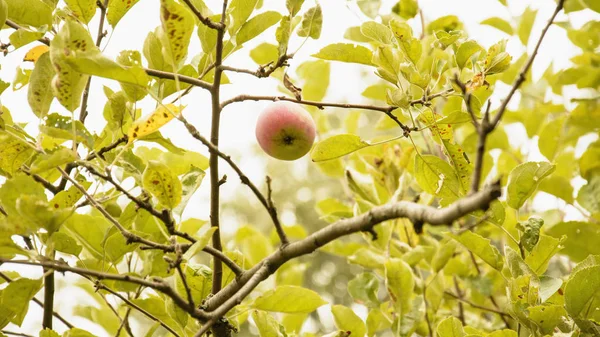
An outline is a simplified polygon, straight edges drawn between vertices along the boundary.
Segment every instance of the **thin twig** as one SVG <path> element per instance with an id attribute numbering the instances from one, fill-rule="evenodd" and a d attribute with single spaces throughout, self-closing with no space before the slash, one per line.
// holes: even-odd
<path id="1" fill-rule="evenodd" d="M 204 16 L 193 4 L 190 0 L 183 0 L 183 1 L 189 8 L 194 14 L 203 24 L 212 29 L 219 30 L 224 28 L 224 24 L 220 22 L 215 22 L 213 21 L 209 18 Z"/>
<path id="2" fill-rule="evenodd" d="M 490 124 L 490 128 L 495 128 L 498 124 L 503 116 L 508 104 L 512 98 L 514 94 L 526 79 L 526 75 L 528 71 L 531 67 L 538 52 L 542 42 L 547 32 L 558 14 L 562 9 L 564 5 L 565 0 L 559 0 L 557 4 L 554 12 L 543 29 L 535 47 L 531 55 L 526 63 L 523 67 L 513 85 L 508 95 L 502 102 L 493 120 Z"/>
<path id="3" fill-rule="evenodd" d="M 195 307 L 191 290 L 187 282 L 187 280 L 185 274 L 182 269 L 180 264 L 179 262 L 176 266 L 177 271 L 179 275 L 183 286 L 187 295 L 188 301 L 189 302 L 191 307 Z"/>
<path id="4" fill-rule="evenodd" d="M 18 336 L 27 337 L 34 337 L 34 336 L 27 334 L 18 332 L 14 332 L 6 330 L 1 330 L 1 334 L 2 333 L 6 335 Z"/>
<path id="5" fill-rule="evenodd" d="M 16 30 L 20 29 L 24 29 L 20 25 L 13 21 L 9 19 L 6 19 L 5 24 L 10 27 Z M 38 39 L 38 41 L 44 44 L 49 46 L 50 45 L 50 41 L 48 38 L 44 37 Z"/>
<path id="6" fill-rule="evenodd" d="M 197 79 L 196 78 L 174 73 L 152 69 L 144 68 L 144 70 L 149 76 L 165 79 L 175 80 L 176 79 L 181 82 L 190 84 L 194 86 L 200 87 L 207 90 L 211 90 L 213 86 L 211 83 Z"/>
<path id="7" fill-rule="evenodd" d="M 276 231 L 280 239 L 282 245 L 288 245 L 289 241 L 278 218 L 277 213 L 276 207 L 274 205 L 272 198 L 272 189 L 271 185 L 272 179 L 268 176 L 266 177 L 267 193 L 267 204 L 269 212 L 273 220 Z"/>
<path id="8" fill-rule="evenodd" d="M 454 298 L 463 303 L 467 304 L 472 307 L 478 309 L 485 311 L 491 312 L 499 315 L 502 316 L 510 317 L 510 315 L 504 312 L 495 309 L 482 306 L 469 301 L 461 297 L 456 295 L 449 291 L 444 291 L 444 295 L 445 294 Z"/>

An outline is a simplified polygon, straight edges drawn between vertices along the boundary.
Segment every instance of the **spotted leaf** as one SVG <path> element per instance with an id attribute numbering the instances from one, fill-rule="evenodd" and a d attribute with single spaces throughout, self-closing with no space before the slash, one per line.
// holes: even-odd
<path id="1" fill-rule="evenodd" d="M 163 45 L 163 51 L 166 57 L 175 65 L 185 58 L 195 24 L 194 18 L 188 9 L 172 0 L 161 0 L 161 14 Z"/>
<path id="2" fill-rule="evenodd" d="M 168 104 L 160 107 L 150 114 L 135 121 L 130 128 L 128 134 L 130 143 L 134 140 L 153 133 L 173 119 L 180 111 L 179 107 L 173 104 Z"/>
<path id="3" fill-rule="evenodd" d="M 142 182 L 144 189 L 157 198 L 160 204 L 169 209 L 172 209 L 180 203 L 182 195 L 182 185 L 177 176 L 170 170 L 168 166 L 157 161 L 149 161 L 142 176 Z"/>

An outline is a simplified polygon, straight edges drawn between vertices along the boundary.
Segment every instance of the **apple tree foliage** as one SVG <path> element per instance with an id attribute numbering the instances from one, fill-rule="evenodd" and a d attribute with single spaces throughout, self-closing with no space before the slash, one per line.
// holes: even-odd
<path id="1" fill-rule="evenodd" d="M 316 1 L 286 0 L 284 12 L 271 11 L 261 0 L 235 0 L 206 4 L 201 0 L 161 0 L 155 30 L 149 32 L 140 50 L 124 50 L 114 57 L 103 54 L 107 33 L 119 25 L 137 29 L 126 14 L 139 0 L 0 0 L 0 28 L 8 40 L 0 45 L 4 53 L 27 49 L 22 65 L 2 63 L 2 67 L 19 67 L 12 83 L 0 79 L 0 95 L 27 90 L 27 104 L 0 107 L 0 319 L 1 337 L 16 333 L 35 305 L 42 307 L 38 336 L 221 336 L 257 334 L 261 336 L 600 336 L 600 98 L 600 21 L 574 26 L 563 13 L 600 10 L 597 0 L 558 0 L 552 18 L 541 17 L 531 8 L 509 20 L 494 16 L 483 21 L 529 49 L 521 55 L 508 54 L 505 39 L 486 48 L 468 36 L 458 15 L 425 20 L 416 0 L 401 0 L 387 13 L 378 0 L 349 1 L 365 18 L 363 25 L 348 27 L 343 37 L 303 60 L 295 55 L 298 48 L 321 38 L 323 21 L 334 19 Z M 290 177 L 288 164 L 271 162 L 266 185 L 250 181 L 234 157 L 218 150 L 220 111 L 245 100 L 287 100 L 305 106 L 318 124 L 319 140 L 301 164 L 307 166 L 308 178 Z M 540 78 L 532 78 L 531 67 L 547 29 L 561 29 L 580 51 L 565 70 L 549 67 Z M 362 97 L 352 102 L 324 101 L 329 86 L 344 86 L 329 74 L 342 61 L 374 75 L 363 83 Z M 189 113 L 179 99 L 192 90 L 211 93 L 212 134 L 203 136 L 184 116 Z M 240 95 L 224 100 L 219 91 L 233 73 L 279 84 L 280 93 L 264 96 Z M 230 166 L 257 199 L 256 205 L 237 198 L 221 201 L 218 188 L 227 181 L 219 173 L 219 165 Z M 211 189 L 210 219 L 185 218 L 181 216 L 198 188 Z M 90 132 L 86 123 L 89 95 L 103 97 L 105 125 L 100 133 Z M 184 149 L 173 144 L 159 129 L 167 123 L 184 123 L 195 146 Z M 220 236 L 220 210 L 240 213 L 253 225 L 241 225 L 231 237 Z M 74 286 L 89 297 L 67 314 L 53 299 L 70 295 Z M 324 192 L 300 205 L 288 189 L 305 187 Z M 240 69 L 226 60 L 233 53 L 249 55 L 257 69 Z M 86 318 L 102 330 L 87 331 L 69 320 L 73 317 Z M 38 119 L 37 129 L 12 120 L 17 113 Z M 87 90 L 97 76 L 112 81 L 100 92 Z M 38 271 L 39 278 L 19 274 L 16 263 Z M 292 209 L 299 224 L 283 223 L 280 215 Z M 154 111 L 142 111 L 135 103 L 144 100 L 155 102 Z M 60 277 L 75 273 L 76 282 L 59 288 Z M 549 20 L 541 35 L 531 34 L 535 22 Z M 200 51 L 189 47 L 192 39 L 200 41 Z M 251 40 L 260 41 L 255 47 L 244 47 Z M 100 27 L 88 25 L 97 16 Z M 510 88 L 498 95 L 496 87 Z"/>

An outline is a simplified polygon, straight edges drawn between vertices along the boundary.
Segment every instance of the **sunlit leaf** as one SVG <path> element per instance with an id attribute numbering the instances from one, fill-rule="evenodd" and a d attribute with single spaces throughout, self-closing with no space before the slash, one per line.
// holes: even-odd
<path id="1" fill-rule="evenodd" d="M 545 162 L 528 162 L 520 165 L 513 169 L 509 175 L 507 195 L 507 204 L 515 209 L 519 209 L 534 192 L 537 188 L 540 181 L 552 173 L 555 169 L 555 165 Z"/>
<path id="2" fill-rule="evenodd" d="M 305 288 L 294 286 L 280 286 L 266 292 L 254 300 L 252 307 L 258 309 L 267 311 L 291 313 L 310 312 L 327 303 L 315 292 Z"/>
<path id="3" fill-rule="evenodd" d="M 346 62 L 351 63 L 356 63 L 368 65 L 373 65 L 371 61 L 372 57 L 372 52 L 368 48 L 358 45 L 340 43 L 329 45 L 323 48 L 317 53 L 311 56 L 326 60 Z"/>

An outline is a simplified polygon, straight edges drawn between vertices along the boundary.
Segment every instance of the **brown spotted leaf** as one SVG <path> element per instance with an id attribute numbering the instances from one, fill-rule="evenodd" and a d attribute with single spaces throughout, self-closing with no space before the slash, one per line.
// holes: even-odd
<path id="1" fill-rule="evenodd" d="M 458 145 L 453 143 L 449 140 L 443 140 L 444 148 L 445 155 L 449 158 L 452 165 L 455 169 L 460 181 L 461 185 L 461 189 L 463 193 L 467 192 L 470 186 L 470 180 L 473 169 L 469 159 L 463 149 Z"/>
<path id="2" fill-rule="evenodd" d="M 177 115 L 180 113 L 180 108 L 172 103 L 159 107 L 152 113 L 133 122 L 128 132 L 128 138 L 130 142 L 152 133 L 156 131 L 170 121 Z"/>
<path id="3" fill-rule="evenodd" d="M 72 68 L 67 61 L 67 57 L 74 52 L 85 52 L 96 48 L 94 43 L 87 30 L 81 24 L 74 20 L 67 20 L 59 32 L 52 41 L 50 48 L 50 57 L 56 73 L 52 81 L 52 89 L 59 102 L 67 109 L 72 112 L 79 107 L 82 94 L 89 76 L 79 73 Z"/>
<path id="4" fill-rule="evenodd" d="M 41 55 L 36 63 L 31 75 L 28 90 L 28 102 L 35 115 L 41 118 L 47 114 L 54 97 L 51 87 L 52 78 L 54 77 L 55 73 L 54 69 L 50 60 L 50 56 L 47 52 Z"/>
<path id="5" fill-rule="evenodd" d="M 161 0 L 161 19 L 163 31 L 161 33 L 163 40 L 163 50 L 165 55 L 170 61 L 176 65 L 187 56 L 188 48 L 195 24 L 194 18 L 191 12 L 185 7 L 172 0 Z"/>
<path id="6" fill-rule="evenodd" d="M 160 162 L 150 160 L 142 176 L 142 180 L 143 188 L 157 198 L 160 204 L 169 209 L 172 209 L 180 203 L 182 195 L 182 185 L 178 178 L 171 170 L 168 166 Z"/>

